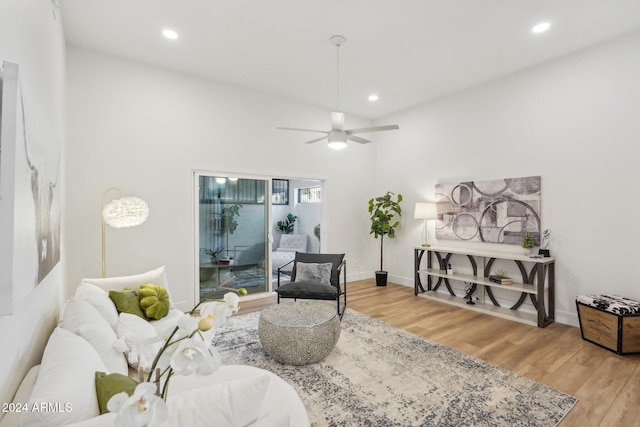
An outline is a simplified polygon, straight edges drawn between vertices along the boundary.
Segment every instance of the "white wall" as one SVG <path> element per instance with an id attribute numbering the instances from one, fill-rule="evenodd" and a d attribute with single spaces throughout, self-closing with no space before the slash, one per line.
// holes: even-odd
<path id="1" fill-rule="evenodd" d="M 635 188 L 640 179 L 638 160 L 640 153 L 640 33 L 635 33 L 481 86 L 379 120 L 376 124 L 399 123 L 400 131 L 382 134 L 378 139 L 374 150 L 375 187 L 378 194 L 388 190 L 403 193 L 405 214 L 403 228 L 396 239 L 390 242 L 386 252 L 385 265 L 393 279 L 407 285 L 413 285 L 412 248 L 420 243 L 422 221 L 412 219 L 414 202 L 433 200 L 435 183 L 540 175 L 543 187 L 542 206 L 543 227 L 552 230 L 550 249 L 556 260 L 556 317 L 560 322 L 576 324 L 575 295 L 590 293 L 612 293 L 640 299 L 640 288 L 637 283 L 637 261 L 640 257 L 640 247 L 637 243 L 637 213 L 640 209 L 640 192 Z"/>
<path id="2" fill-rule="evenodd" d="M 64 65 L 65 45 L 60 19 L 55 20 L 50 2 L 39 0 L 3 0 L 0 4 L 0 62 L 7 61 L 18 64 L 22 88 L 33 104 L 31 108 L 37 109 L 47 122 L 56 137 L 50 141 L 57 145 L 64 141 Z M 0 402 L 10 402 L 20 381 L 30 367 L 38 363 L 49 335 L 56 323 L 63 295 L 64 264 L 61 260 L 34 290 L 32 283 L 14 283 L 13 304 L 13 315 L 0 316 L 0 340 L 2 347 L 0 354 Z M 21 218 L 17 218 L 16 240 L 33 239 L 33 224 L 21 224 Z M 64 176 L 59 182 L 64 195 Z M 31 194 L 20 194 L 16 197 L 31 197 Z M 64 261 L 65 253 L 63 246 L 61 257 Z"/>
<path id="3" fill-rule="evenodd" d="M 194 257 L 191 169 L 200 169 L 221 172 L 241 172 L 281 177 L 303 177 L 327 179 L 327 242 L 323 250 L 347 252 L 351 277 L 358 278 L 369 273 L 372 263 L 367 259 L 365 242 L 367 238 L 366 205 L 372 185 L 371 179 L 372 146 L 353 145 L 340 152 L 329 150 L 325 144 L 304 145 L 309 135 L 302 133 L 279 131 L 276 126 L 324 128 L 330 125 L 330 112 L 273 96 L 149 66 L 75 47 L 68 46 L 68 87 L 67 205 L 68 233 L 68 287 L 74 289 L 82 277 L 100 275 L 100 213 L 102 192 L 109 187 L 118 187 L 128 194 L 143 197 L 150 206 L 150 217 L 144 225 L 131 229 L 107 230 L 107 275 L 120 275 L 145 271 L 166 263 L 172 292 L 179 303 L 187 307 L 193 303 Z M 369 125 L 368 121 L 347 117 L 347 126 Z"/>

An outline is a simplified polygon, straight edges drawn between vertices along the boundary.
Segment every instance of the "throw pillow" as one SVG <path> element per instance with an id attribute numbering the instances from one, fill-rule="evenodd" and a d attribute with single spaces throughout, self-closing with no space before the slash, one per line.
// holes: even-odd
<path id="1" fill-rule="evenodd" d="M 113 302 L 109 297 L 108 292 L 94 285 L 87 283 L 81 283 L 79 287 L 76 290 L 75 297 L 83 299 L 90 303 L 108 322 L 114 331 L 118 320 L 118 313 Z"/>
<path id="2" fill-rule="evenodd" d="M 332 265 L 332 263 L 306 263 L 298 262 L 296 265 L 296 276 L 295 281 L 328 284 L 330 284 Z"/>
<path id="3" fill-rule="evenodd" d="M 93 346 L 104 362 L 109 372 L 117 372 L 125 374 L 129 371 L 125 357 L 114 349 L 113 345 L 117 339 L 116 333 L 107 322 L 90 303 L 83 299 L 79 298 L 72 298 L 65 306 L 63 317 L 60 326 L 83 338 Z"/>
<path id="4" fill-rule="evenodd" d="M 104 414 L 108 412 L 107 408 L 107 404 L 110 398 L 114 395 L 121 392 L 126 392 L 130 397 L 139 383 L 126 375 L 119 374 L 117 373 L 107 374 L 103 372 L 95 372 L 95 385 L 100 414 Z"/>
<path id="5" fill-rule="evenodd" d="M 169 297 L 164 287 L 148 283 L 149 284 L 141 284 L 138 291 L 140 306 L 146 317 L 150 319 L 158 320 L 167 315 L 169 311 Z"/>
<path id="6" fill-rule="evenodd" d="M 23 414 L 21 426 L 26 427 L 60 426 L 89 419 L 99 415 L 99 409 L 94 382 L 91 379 L 96 371 L 106 371 L 106 367 L 96 350 L 84 339 L 65 329 L 57 327 L 51 335 L 45 348 L 37 378 L 29 400 L 29 407 L 37 406 L 50 407 L 54 404 L 57 410 L 41 411 L 30 411 Z"/>
<path id="7" fill-rule="evenodd" d="M 138 316 L 143 319 L 146 319 L 144 314 L 140 306 L 139 298 L 135 291 L 130 289 L 125 289 L 121 290 L 109 290 L 109 296 L 116 306 L 118 313 L 129 313 Z"/>
<path id="8" fill-rule="evenodd" d="M 121 313 L 119 319 L 116 329 L 116 334 L 118 338 L 114 345 L 115 349 L 125 354 L 129 365 L 135 369 L 139 367 L 148 372 L 155 357 L 162 345 L 162 338 L 158 336 L 154 327 L 147 321 L 135 315 L 127 313 Z"/>

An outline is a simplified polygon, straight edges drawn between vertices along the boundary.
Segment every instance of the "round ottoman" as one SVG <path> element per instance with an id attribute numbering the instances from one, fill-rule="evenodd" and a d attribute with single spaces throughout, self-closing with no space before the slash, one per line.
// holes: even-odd
<path id="1" fill-rule="evenodd" d="M 259 319 L 258 332 L 260 341 L 267 354 L 277 361 L 285 364 L 302 365 L 318 362 L 328 355 L 334 347 L 340 337 L 340 322 L 335 304 L 319 302 L 297 302 L 274 305 L 262 311 Z"/>

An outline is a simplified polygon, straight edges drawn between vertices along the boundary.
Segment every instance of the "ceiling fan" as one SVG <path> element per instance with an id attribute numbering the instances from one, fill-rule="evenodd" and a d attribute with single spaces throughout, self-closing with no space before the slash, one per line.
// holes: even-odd
<path id="1" fill-rule="evenodd" d="M 310 144 L 321 141 L 326 139 L 330 148 L 337 149 L 342 149 L 346 147 L 348 140 L 363 144 L 369 143 L 371 141 L 355 135 L 361 133 L 367 133 L 399 129 L 399 125 L 391 125 L 352 129 L 344 130 L 344 113 L 340 112 L 339 103 L 339 48 L 345 41 L 345 37 L 338 35 L 334 35 L 329 40 L 336 46 L 337 68 L 337 105 L 336 112 L 331 112 L 331 130 L 327 131 L 309 129 L 285 127 L 278 127 L 278 129 L 321 133 L 326 134 L 321 137 L 304 142 Z"/>

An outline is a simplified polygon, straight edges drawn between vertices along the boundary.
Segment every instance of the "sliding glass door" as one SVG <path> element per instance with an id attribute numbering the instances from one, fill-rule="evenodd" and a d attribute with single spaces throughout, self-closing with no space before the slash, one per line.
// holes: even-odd
<path id="1" fill-rule="evenodd" d="M 209 298 L 219 298 L 228 291 L 216 289 L 227 281 L 224 286 L 232 288 L 245 287 L 249 294 L 269 292 L 271 276 L 269 269 L 269 259 L 270 247 L 269 238 L 270 178 L 262 179 L 227 176 L 223 174 L 210 174 L 199 172 L 194 176 L 197 189 L 197 206 L 196 210 L 198 255 L 198 299 Z"/>

